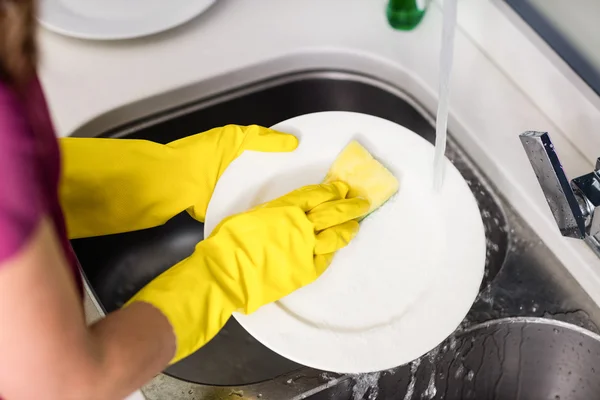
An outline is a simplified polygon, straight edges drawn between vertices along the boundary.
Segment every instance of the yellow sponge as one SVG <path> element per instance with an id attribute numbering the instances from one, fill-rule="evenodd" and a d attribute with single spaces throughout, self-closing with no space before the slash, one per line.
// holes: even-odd
<path id="1" fill-rule="evenodd" d="M 326 183 L 334 181 L 345 181 L 350 187 L 350 197 L 360 197 L 365 198 L 370 201 L 371 206 L 368 213 L 370 213 L 378 208 L 382 205 L 394 194 L 398 191 L 399 183 L 392 173 L 376 160 L 373 157 L 364 147 L 355 140 L 352 140 L 338 156 L 331 167 L 324 181 Z"/>

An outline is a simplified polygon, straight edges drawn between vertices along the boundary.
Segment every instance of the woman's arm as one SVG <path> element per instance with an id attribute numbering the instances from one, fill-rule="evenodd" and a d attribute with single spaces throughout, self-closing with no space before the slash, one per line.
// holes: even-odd
<path id="1" fill-rule="evenodd" d="M 76 287 L 57 240 L 50 221 L 43 218 L 28 243 L 14 256 L 0 265 L 0 395 L 10 400 L 42 398 L 49 400 L 92 399 L 121 400 L 141 386 L 164 368 L 175 353 L 175 339 L 171 326 L 161 312 L 146 303 L 137 303 L 113 313 L 90 327 L 86 326 L 82 305 Z"/>
<path id="2" fill-rule="evenodd" d="M 0 265 L 0 394 L 11 400 L 39 398 L 42 392 L 45 400 L 121 400 L 161 370 L 170 361 L 176 361 L 191 354 L 214 337 L 235 310 L 251 313 L 263 305 L 277 300 L 313 281 L 327 268 L 335 252 L 346 245 L 358 231 L 359 225 L 356 220 L 368 212 L 370 205 L 366 199 L 348 198 L 349 186 L 341 181 L 304 187 L 254 209 L 223 220 L 208 238 L 198 244 L 194 253 L 153 280 L 132 298 L 126 306 L 90 328 L 86 328 L 81 303 L 50 223 L 43 217 L 32 237 L 17 254 Z"/>

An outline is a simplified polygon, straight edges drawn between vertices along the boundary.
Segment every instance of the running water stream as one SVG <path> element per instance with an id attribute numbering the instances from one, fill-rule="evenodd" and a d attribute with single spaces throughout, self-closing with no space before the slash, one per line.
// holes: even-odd
<path id="1" fill-rule="evenodd" d="M 444 176 L 445 155 L 447 136 L 447 125 L 449 109 L 449 98 L 450 80 L 453 60 L 454 37 L 457 15 L 457 0 L 443 0 L 443 20 L 442 39 L 440 55 L 439 86 L 439 95 L 436 122 L 436 132 L 434 162 L 434 190 L 439 192 L 442 188 Z M 359 375 L 355 379 L 355 385 L 353 389 L 353 399 L 375 399 L 378 394 L 378 382 L 381 372 Z M 405 399 L 412 399 L 415 388 L 417 370 L 421 362 L 420 358 L 411 363 L 411 378 Z M 435 397 L 437 393 L 435 382 L 435 366 L 432 371 L 428 386 L 422 397 L 430 399 Z M 438 350 L 433 350 L 430 355 L 430 361 L 434 366 Z M 471 377 L 472 371 L 469 371 L 469 377 Z"/>
<path id="2" fill-rule="evenodd" d="M 444 177 L 445 154 L 446 146 L 447 126 L 449 107 L 449 99 L 450 81 L 453 59 L 454 38 L 457 15 L 457 0 L 444 0 L 443 5 L 443 20 L 442 39 L 440 55 L 439 85 L 438 98 L 438 106 L 436 118 L 436 133 L 434 163 L 434 190 L 439 192 L 442 188 Z"/>

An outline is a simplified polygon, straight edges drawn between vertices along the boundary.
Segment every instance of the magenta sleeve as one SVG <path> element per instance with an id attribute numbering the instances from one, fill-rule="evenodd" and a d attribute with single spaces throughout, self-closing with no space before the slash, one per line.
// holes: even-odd
<path id="1" fill-rule="evenodd" d="M 38 148 L 41 144 L 36 142 L 27 121 L 26 114 L 16 97 L 10 90 L 0 84 L 0 268 L 6 259 L 15 255 L 29 239 L 44 212 L 44 195 L 40 192 L 39 160 L 36 155 L 42 150 Z"/>

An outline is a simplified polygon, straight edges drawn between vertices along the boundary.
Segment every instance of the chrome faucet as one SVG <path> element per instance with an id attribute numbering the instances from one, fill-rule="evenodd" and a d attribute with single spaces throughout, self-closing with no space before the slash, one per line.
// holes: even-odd
<path id="1" fill-rule="evenodd" d="M 547 132 L 528 131 L 521 134 L 520 138 L 550 208 L 562 235 L 585 240 L 600 258 L 600 158 L 597 159 L 595 167 L 593 171 L 569 181 L 559 160 L 558 156 Z"/>

